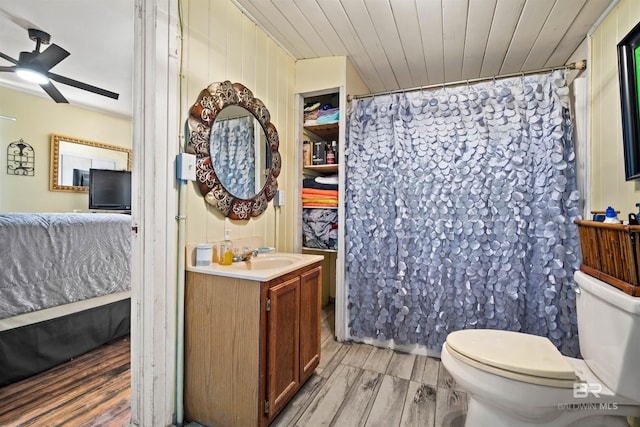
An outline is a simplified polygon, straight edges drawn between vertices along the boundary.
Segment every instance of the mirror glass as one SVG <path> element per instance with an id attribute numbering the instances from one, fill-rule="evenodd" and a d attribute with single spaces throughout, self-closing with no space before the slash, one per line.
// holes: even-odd
<path id="1" fill-rule="evenodd" d="M 89 180 L 89 169 L 131 170 L 131 149 L 59 135 L 51 135 L 50 181 L 50 190 L 59 191 L 88 192 Z"/>
<path id="2" fill-rule="evenodd" d="M 224 108 L 216 117 L 211 129 L 210 150 L 213 167 L 220 179 L 221 184 L 234 196 L 244 199 L 250 199 L 260 192 L 266 183 L 269 171 L 270 157 L 266 135 L 261 125 L 251 112 L 242 107 L 232 105 Z"/>
<path id="3" fill-rule="evenodd" d="M 252 92 L 242 84 L 225 81 L 212 84 L 201 92 L 189 112 L 186 131 L 188 135 L 188 152 L 196 155 L 196 179 L 199 189 L 207 203 L 216 207 L 226 218 L 246 220 L 263 213 L 277 191 L 277 181 L 281 168 L 278 133 L 275 127 L 270 120 L 270 113 L 260 99 L 254 97 Z"/>

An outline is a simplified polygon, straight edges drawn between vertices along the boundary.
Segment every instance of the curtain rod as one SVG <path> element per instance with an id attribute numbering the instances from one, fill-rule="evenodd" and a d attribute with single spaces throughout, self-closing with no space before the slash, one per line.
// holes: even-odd
<path id="1" fill-rule="evenodd" d="M 502 75 L 490 77 L 484 77 L 459 81 L 446 83 L 436 84 L 405 89 L 400 89 L 353 96 L 348 94 L 347 99 L 349 102 L 355 99 L 369 98 L 382 95 L 388 95 L 397 93 L 401 93 L 447 87 L 464 85 L 474 83 L 515 77 L 550 72 L 558 70 L 577 70 L 581 71 L 587 68 L 587 60 L 581 60 L 558 67 L 553 67 L 529 71 Z"/>

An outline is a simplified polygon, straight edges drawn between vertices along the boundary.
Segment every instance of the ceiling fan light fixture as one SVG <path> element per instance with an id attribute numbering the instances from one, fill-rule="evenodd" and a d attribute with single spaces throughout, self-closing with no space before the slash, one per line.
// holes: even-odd
<path id="1" fill-rule="evenodd" d="M 28 67 L 20 66 L 16 68 L 15 72 L 18 76 L 24 80 L 31 82 L 36 83 L 40 85 L 49 83 L 49 78 L 38 70 Z"/>

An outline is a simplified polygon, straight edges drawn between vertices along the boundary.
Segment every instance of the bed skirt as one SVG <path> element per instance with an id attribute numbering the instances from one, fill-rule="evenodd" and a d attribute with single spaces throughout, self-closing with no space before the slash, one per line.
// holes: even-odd
<path id="1" fill-rule="evenodd" d="M 24 322 L 16 327 L 0 327 L 0 387 L 15 382 L 51 368 L 98 347 L 114 339 L 128 335 L 130 331 L 131 309 L 130 297 L 102 305 L 81 309 L 70 313 L 41 320 L 34 323 Z"/>

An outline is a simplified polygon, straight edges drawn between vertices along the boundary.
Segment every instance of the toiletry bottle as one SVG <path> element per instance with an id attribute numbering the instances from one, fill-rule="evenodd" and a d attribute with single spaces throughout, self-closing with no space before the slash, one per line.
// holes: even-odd
<path id="1" fill-rule="evenodd" d="M 311 146 L 311 142 L 309 141 L 303 141 L 303 166 L 307 166 L 312 164 Z"/>
<path id="2" fill-rule="evenodd" d="M 326 146 L 326 163 L 329 164 L 335 164 L 335 154 L 334 147 L 328 144 Z"/>
<path id="3" fill-rule="evenodd" d="M 220 259 L 220 247 L 217 245 L 213 245 L 212 250 L 212 260 L 211 260 L 215 265 L 215 263 L 219 263 Z"/>
<path id="4" fill-rule="evenodd" d="M 334 155 L 334 160 L 336 164 L 339 162 L 338 156 L 337 143 L 334 139 L 331 143 L 332 150 Z"/>
<path id="5" fill-rule="evenodd" d="M 619 219 L 617 218 L 617 214 L 613 208 L 609 206 L 606 210 L 606 213 L 604 223 L 615 224 L 619 224 L 621 223 Z"/>
<path id="6" fill-rule="evenodd" d="M 233 262 L 233 245 L 231 241 L 229 235 L 231 230 L 225 229 L 225 239 L 221 246 L 221 250 L 220 265 L 231 265 Z"/>

